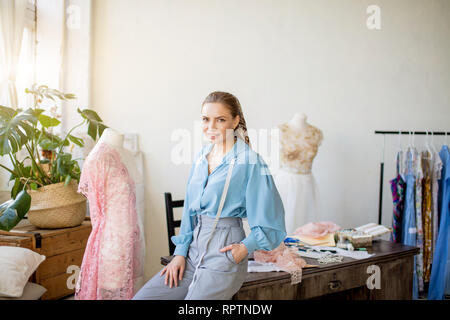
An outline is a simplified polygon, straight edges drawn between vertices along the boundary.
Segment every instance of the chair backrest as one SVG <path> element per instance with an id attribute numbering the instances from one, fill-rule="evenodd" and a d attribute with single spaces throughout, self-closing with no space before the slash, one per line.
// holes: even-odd
<path id="1" fill-rule="evenodd" d="M 182 207 L 184 206 L 184 200 L 177 200 L 173 201 L 172 196 L 170 192 L 165 192 L 164 195 L 165 197 L 166 211 L 167 229 L 168 233 L 169 251 L 169 255 L 173 255 L 176 246 L 172 243 L 171 238 L 171 237 L 175 235 L 175 228 L 180 227 L 181 223 L 181 220 L 174 220 L 173 208 Z"/>

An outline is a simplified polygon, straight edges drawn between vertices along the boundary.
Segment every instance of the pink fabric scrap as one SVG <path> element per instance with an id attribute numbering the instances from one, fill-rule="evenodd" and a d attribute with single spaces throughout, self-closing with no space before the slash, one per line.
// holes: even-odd
<path id="1" fill-rule="evenodd" d="M 341 227 L 330 221 L 324 221 L 322 222 L 311 222 L 296 229 L 294 233 L 295 235 L 304 236 L 315 238 L 320 238 L 325 236 L 329 233 L 332 233 L 340 229 L 341 229 Z"/>
<path id="2" fill-rule="evenodd" d="M 282 242 L 276 249 L 269 251 L 262 250 L 258 250 L 254 251 L 253 256 L 255 261 L 260 262 L 269 262 L 273 263 L 280 268 L 285 271 L 295 275 L 294 279 L 292 281 L 292 285 L 301 281 L 302 269 L 307 265 L 306 261 L 297 254 L 291 250 Z"/>

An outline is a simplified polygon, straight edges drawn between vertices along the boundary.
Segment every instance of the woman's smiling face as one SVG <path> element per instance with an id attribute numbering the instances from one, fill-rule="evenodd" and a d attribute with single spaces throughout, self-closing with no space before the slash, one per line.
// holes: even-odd
<path id="1" fill-rule="evenodd" d="M 235 116 L 234 120 L 229 110 L 223 104 L 219 103 L 205 103 L 202 109 L 202 129 L 203 133 L 208 140 L 213 143 L 223 143 L 223 142 L 233 138 L 233 132 L 239 123 L 239 116 Z"/>

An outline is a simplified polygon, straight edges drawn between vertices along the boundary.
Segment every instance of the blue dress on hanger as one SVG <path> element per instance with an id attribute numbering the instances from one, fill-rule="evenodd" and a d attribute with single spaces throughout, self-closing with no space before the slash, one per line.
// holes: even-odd
<path id="1" fill-rule="evenodd" d="M 406 193 L 402 231 L 402 243 L 406 245 L 412 246 L 416 246 L 416 236 L 417 234 L 416 229 L 415 196 L 415 184 L 416 180 L 414 174 L 413 165 L 416 158 L 416 153 L 413 148 L 409 148 L 406 154 L 406 172 L 405 176 L 406 184 Z M 418 299 L 418 280 L 416 268 L 416 256 L 414 256 L 413 286 L 413 299 Z"/>
<path id="2" fill-rule="evenodd" d="M 439 154 L 443 163 L 441 179 L 439 186 L 441 191 L 440 204 L 440 212 L 438 238 L 437 239 L 433 259 L 428 295 L 428 300 L 443 300 L 445 294 L 450 294 L 450 256 L 449 252 L 450 246 L 450 177 L 450 154 L 448 146 L 444 145 Z"/>

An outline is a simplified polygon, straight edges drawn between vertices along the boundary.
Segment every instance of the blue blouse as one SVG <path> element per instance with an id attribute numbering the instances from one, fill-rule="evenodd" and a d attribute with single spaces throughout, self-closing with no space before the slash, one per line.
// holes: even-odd
<path id="1" fill-rule="evenodd" d="M 187 256 L 189 246 L 193 239 L 193 231 L 197 222 L 197 215 L 204 214 L 215 217 L 217 212 L 231 158 L 236 158 L 228 191 L 222 210 L 221 217 L 247 217 L 251 232 L 246 238 L 241 241 L 246 247 L 249 255 L 256 250 L 273 250 L 286 238 L 285 215 L 283 204 L 267 165 L 260 155 L 249 147 L 244 140 L 238 137 L 231 150 L 225 154 L 220 164 L 209 174 L 207 156 L 213 147 L 213 143 L 206 145 L 196 155 L 188 179 L 180 230 L 179 234 L 171 237 L 171 241 L 176 245 L 174 255 Z"/>

